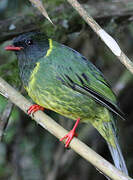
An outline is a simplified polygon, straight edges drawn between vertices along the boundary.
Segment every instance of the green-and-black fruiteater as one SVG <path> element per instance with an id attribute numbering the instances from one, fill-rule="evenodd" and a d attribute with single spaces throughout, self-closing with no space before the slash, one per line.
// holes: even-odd
<path id="1" fill-rule="evenodd" d="M 114 161 L 116 167 L 123 171 L 124 173 L 128 174 L 126 166 L 120 149 L 117 138 L 117 132 L 115 122 L 113 116 L 117 115 L 122 117 L 122 114 L 119 108 L 118 109 L 116 98 L 109 85 L 105 80 L 102 73 L 89 61 L 86 58 L 76 51 L 64 45 L 47 38 L 43 33 L 37 32 L 30 32 L 19 36 L 14 39 L 12 46 L 6 47 L 6 50 L 14 50 L 18 58 L 18 63 L 20 71 L 20 76 L 25 88 L 29 95 L 37 105 L 30 108 L 29 113 L 38 109 L 39 109 L 39 106 L 52 110 L 62 115 L 77 121 L 77 122 L 73 129 L 66 137 L 67 138 L 66 145 L 67 147 L 69 144 L 71 139 L 70 136 L 75 136 L 75 129 L 79 121 L 79 117 L 81 122 L 90 123 L 97 129 L 107 142 Z"/>

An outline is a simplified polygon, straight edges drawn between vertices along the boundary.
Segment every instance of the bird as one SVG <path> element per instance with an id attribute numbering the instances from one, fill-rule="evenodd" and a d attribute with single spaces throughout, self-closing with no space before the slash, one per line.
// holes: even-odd
<path id="1" fill-rule="evenodd" d="M 70 132 L 60 139 L 61 141 L 65 139 L 65 147 L 68 147 L 73 137 L 77 136 L 76 131 L 79 122 L 83 122 L 87 124 L 91 124 L 95 128 L 96 128 L 106 141 L 113 159 L 115 166 L 126 174 L 128 175 L 128 171 L 122 154 L 118 140 L 118 132 L 116 124 L 117 115 L 118 116 L 123 119 L 125 119 L 123 113 L 118 106 L 117 99 L 109 84 L 104 77 L 101 71 L 95 66 L 85 57 L 75 50 L 63 44 L 57 42 L 52 39 L 47 37 L 43 32 L 38 32 L 35 31 L 22 34 L 14 38 L 13 44 L 5 47 L 6 50 L 14 51 L 16 53 L 18 60 L 18 65 L 20 73 L 20 77 L 25 88 L 28 94 L 31 98 L 36 104 L 32 105 L 28 110 L 28 114 L 30 114 L 40 110 L 48 109 L 60 114 L 73 120 L 77 120 L 73 128 Z"/>

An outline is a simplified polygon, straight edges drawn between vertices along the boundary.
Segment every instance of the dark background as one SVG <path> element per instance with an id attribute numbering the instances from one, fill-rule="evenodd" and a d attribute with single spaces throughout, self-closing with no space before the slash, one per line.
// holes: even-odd
<path id="1" fill-rule="evenodd" d="M 90 28 L 78 14 L 66 1 L 60 0 L 43 0 L 46 9 L 53 22 L 57 25 L 54 27 L 32 6 L 30 2 L 22 0 L 0 0 L 0 76 L 7 80 L 10 84 L 23 93 L 28 98 L 26 93 L 22 87 L 19 78 L 18 73 L 16 56 L 11 52 L 3 51 L 6 45 L 11 43 L 11 39 L 21 33 L 39 29 L 47 34 L 54 39 L 75 49 L 81 53 L 94 63 L 103 73 L 105 77 L 111 85 L 114 91 L 118 97 L 118 101 L 122 110 L 126 114 L 127 120 L 125 121 L 118 119 L 118 126 L 120 139 L 120 143 L 129 171 L 130 176 L 133 176 L 133 105 L 133 80 L 132 75 L 111 52 L 94 32 Z M 37 124 L 16 107 L 11 105 L 4 97 L 0 96 L 0 131 L 2 126 L 5 128 L 1 143 L 0 144 L 0 180 L 70 180 L 89 180 L 102 180 L 106 178 L 96 170 L 93 166 L 71 150 L 66 150 L 63 144 Z M 79 1 L 104 29 L 117 41 L 121 48 L 127 55 L 131 59 L 133 59 L 133 2 L 128 0 L 81 0 Z M 80 124 L 78 130 L 79 138 L 110 162 L 112 162 L 110 154 L 105 141 L 94 128 L 85 126 L 84 124 Z M 51 111 L 44 111 L 47 113 L 64 127 L 68 129 L 71 129 L 73 122 Z M 12 110 L 7 126 L 2 124 L 3 117 L 5 117 L 4 113 L 8 110 Z"/>

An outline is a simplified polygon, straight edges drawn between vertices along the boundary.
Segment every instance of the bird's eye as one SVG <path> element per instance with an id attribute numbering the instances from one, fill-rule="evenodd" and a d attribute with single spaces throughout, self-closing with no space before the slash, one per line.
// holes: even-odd
<path id="1" fill-rule="evenodd" d="M 31 40 L 27 40 L 25 41 L 26 45 L 28 45 L 29 46 L 33 44 L 33 41 Z"/>

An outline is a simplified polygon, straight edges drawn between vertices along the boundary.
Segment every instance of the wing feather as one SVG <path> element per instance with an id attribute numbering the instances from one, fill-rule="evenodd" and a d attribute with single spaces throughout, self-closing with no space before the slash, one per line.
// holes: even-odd
<path id="1" fill-rule="evenodd" d="M 105 79 L 103 75 L 92 63 L 79 53 L 76 51 L 66 46 L 59 44 L 56 48 L 58 53 L 56 53 L 56 57 L 60 62 L 61 63 L 54 64 L 55 71 L 57 72 L 57 77 L 62 83 L 64 85 L 74 90 L 92 98 L 97 102 L 104 106 L 112 112 L 116 114 L 122 118 L 123 119 L 125 119 L 123 114 L 117 105 L 116 97 L 115 96 L 109 85 Z M 60 55 L 63 54 L 62 56 Z"/>

